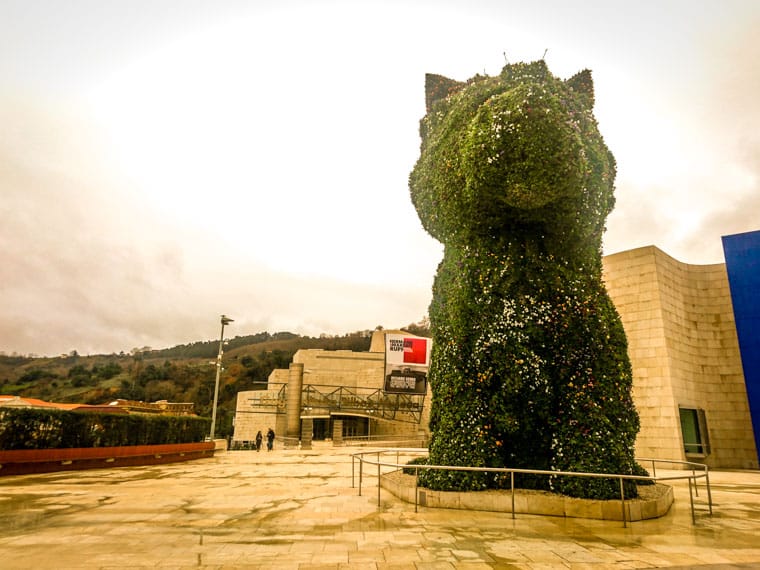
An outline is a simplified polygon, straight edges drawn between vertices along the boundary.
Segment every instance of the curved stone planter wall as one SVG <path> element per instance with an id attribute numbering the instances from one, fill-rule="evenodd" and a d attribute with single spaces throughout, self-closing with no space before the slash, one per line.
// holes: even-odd
<path id="1" fill-rule="evenodd" d="M 542 491 L 515 490 L 515 513 L 557 516 L 622 521 L 622 509 L 620 500 L 594 500 L 573 498 Z M 435 491 L 418 486 L 418 505 L 428 507 L 486 511 L 512 513 L 512 496 L 510 490 L 493 490 L 469 492 Z M 660 484 L 639 487 L 641 497 L 625 501 L 626 521 L 635 521 L 662 517 L 668 512 L 674 500 L 672 487 Z M 401 500 L 411 503 L 415 502 L 414 476 L 395 471 L 381 476 L 381 486 Z"/>
<path id="2" fill-rule="evenodd" d="M 0 476 L 51 472 L 60 471 L 173 463 L 214 456 L 215 442 L 204 442 L 202 443 L 172 444 L 135 446 L 89 448 L 71 448 L 32 450 L 18 450 L 0 451 Z"/>

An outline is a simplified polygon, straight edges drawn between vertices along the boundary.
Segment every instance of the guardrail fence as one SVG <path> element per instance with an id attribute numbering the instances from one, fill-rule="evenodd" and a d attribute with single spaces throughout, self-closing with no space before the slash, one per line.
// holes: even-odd
<path id="1" fill-rule="evenodd" d="M 418 512 L 418 491 L 419 471 L 425 469 L 501 473 L 508 474 L 510 478 L 511 506 L 512 519 L 515 519 L 515 494 L 514 473 L 554 476 L 618 479 L 620 484 L 620 496 L 623 526 L 627 527 L 626 502 L 623 483 L 627 480 L 657 482 L 686 479 L 688 483 L 692 520 L 692 524 L 696 524 L 694 496 L 698 496 L 698 479 L 705 479 L 710 517 L 713 513 L 708 467 L 703 464 L 684 461 L 645 458 L 637 459 L 639 463 L 651 465 L 651 477 L 615 474 L 537 470 L 505 468 L 446 466 L 400 463 L 401 456 L 413 458 L 427 456 L 427 448 L 389 448 L 380 450 L 364 451 L 352 454 L 352 488 L 356 487 L 356 463 L 359 463 L 358 484 L 358 492 L 361 497 L 365 464 L 376 467 L 378 507 L 380 506 L 381 478 L 381 469 L 386 467 L 386 472 L 403 469 L 414 470 L 414 482 L 415 512 Z M 683 474 L 656 476 L 656 464 L 665 464 L 687 472 Z M 381 459 L 395 454 L 395 462 Z"/>

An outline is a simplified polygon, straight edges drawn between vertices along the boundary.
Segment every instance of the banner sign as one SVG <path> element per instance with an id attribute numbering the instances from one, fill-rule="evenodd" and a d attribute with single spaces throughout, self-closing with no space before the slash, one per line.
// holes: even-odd
<path id="1" fill-rule="evenodd" d="M 429 367 L 432 344 L 432 339 L 407 334 L 385 333 L 385 376 L 384 391 L 388 393 L 425 395 L 427 391 L 427 372 Z"/>

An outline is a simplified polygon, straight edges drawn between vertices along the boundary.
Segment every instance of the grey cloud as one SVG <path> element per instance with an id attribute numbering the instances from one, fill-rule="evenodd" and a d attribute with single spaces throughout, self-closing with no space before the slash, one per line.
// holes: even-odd
<path id="1" fill-rule="evenodd" d="M 616 189 L 616 207 L 607 219 L 607 230 L 604 237 L 604 250 L 606 254 L 614 253 L 647 245 L 657 244 L 661 240 L 665 240 L 668 234 L 670 226 L 667 213 L 658 208 L 656 197 L 665 189 L 653 188 L 643 188 L 629 184 L 620 184 Z"/>
<path id="2" fill-rule="evenodd" d="M 264 330 L 290 330 L 304 334 L 340 333 L 383 325 L 396 327 L 424 316 L 430 296 L 430 283 L 386 287 L 350 284 L 333 279 L 298 273 L 298 262 L 294 259 L 292 274 L 270 270 L 221 251 L 212 251 L 206 237 L 172 233 L 172 227 L 159 234 L 147 227 L 153 222 L 142 214 L 138 205 L 127 206 L 101 199 L 105 188 L 71 180 L 44 169 L 32 170 L 6 156 L 0 156 L 0 182 L 6 190 L 1 211 L 6 223 L 0 225 L 0 294 L 4 300 L 0 314 L 0 351 L 51 355 L 77 350 L 80 354 L 117 352 L 143 346 L 162 347 L 216 337 L 219 313 L 227 313 L 237 319 L 227 334 L 250 334 Z"/>

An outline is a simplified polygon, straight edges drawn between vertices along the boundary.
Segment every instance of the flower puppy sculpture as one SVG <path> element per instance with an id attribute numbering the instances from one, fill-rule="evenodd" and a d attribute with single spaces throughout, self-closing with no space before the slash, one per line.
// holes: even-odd
<path id="1" fill-rule="evenodd" d="M 421 155 L 410 176 L 411 197 L 425 229 L 446 247 L 434 283 L 429 315 L 434 342 L 430 374 L 432 392 L 430 464 L 632 474 L 646 473 L 634 462 L 634 443 L 640 422 L 631 397 L 632 379 L 625 332 L 602 281 L 601 241 L 606 218 L 614 204 L 615 160 L 603 141 L 592 112 L 594 97 L 590 71 L 584 71 L 565 81 L 553 76 L 543 61 L 507 65 L 497 77 L 475 76 L 463 84 L 434 74 L 426 77 L 427 115 L 421 120 Z M 544 488 L 579 497 L 602 498 L 620 497 L 618 480 L 547 476 L 521 476 L 521 486 Z M 427 470 L 421 483 L 431 488 L 469 490 L 503 486 L 496 474 Z M 635 485 L 629 484 L 626 493 L 635 494 Z"/>

